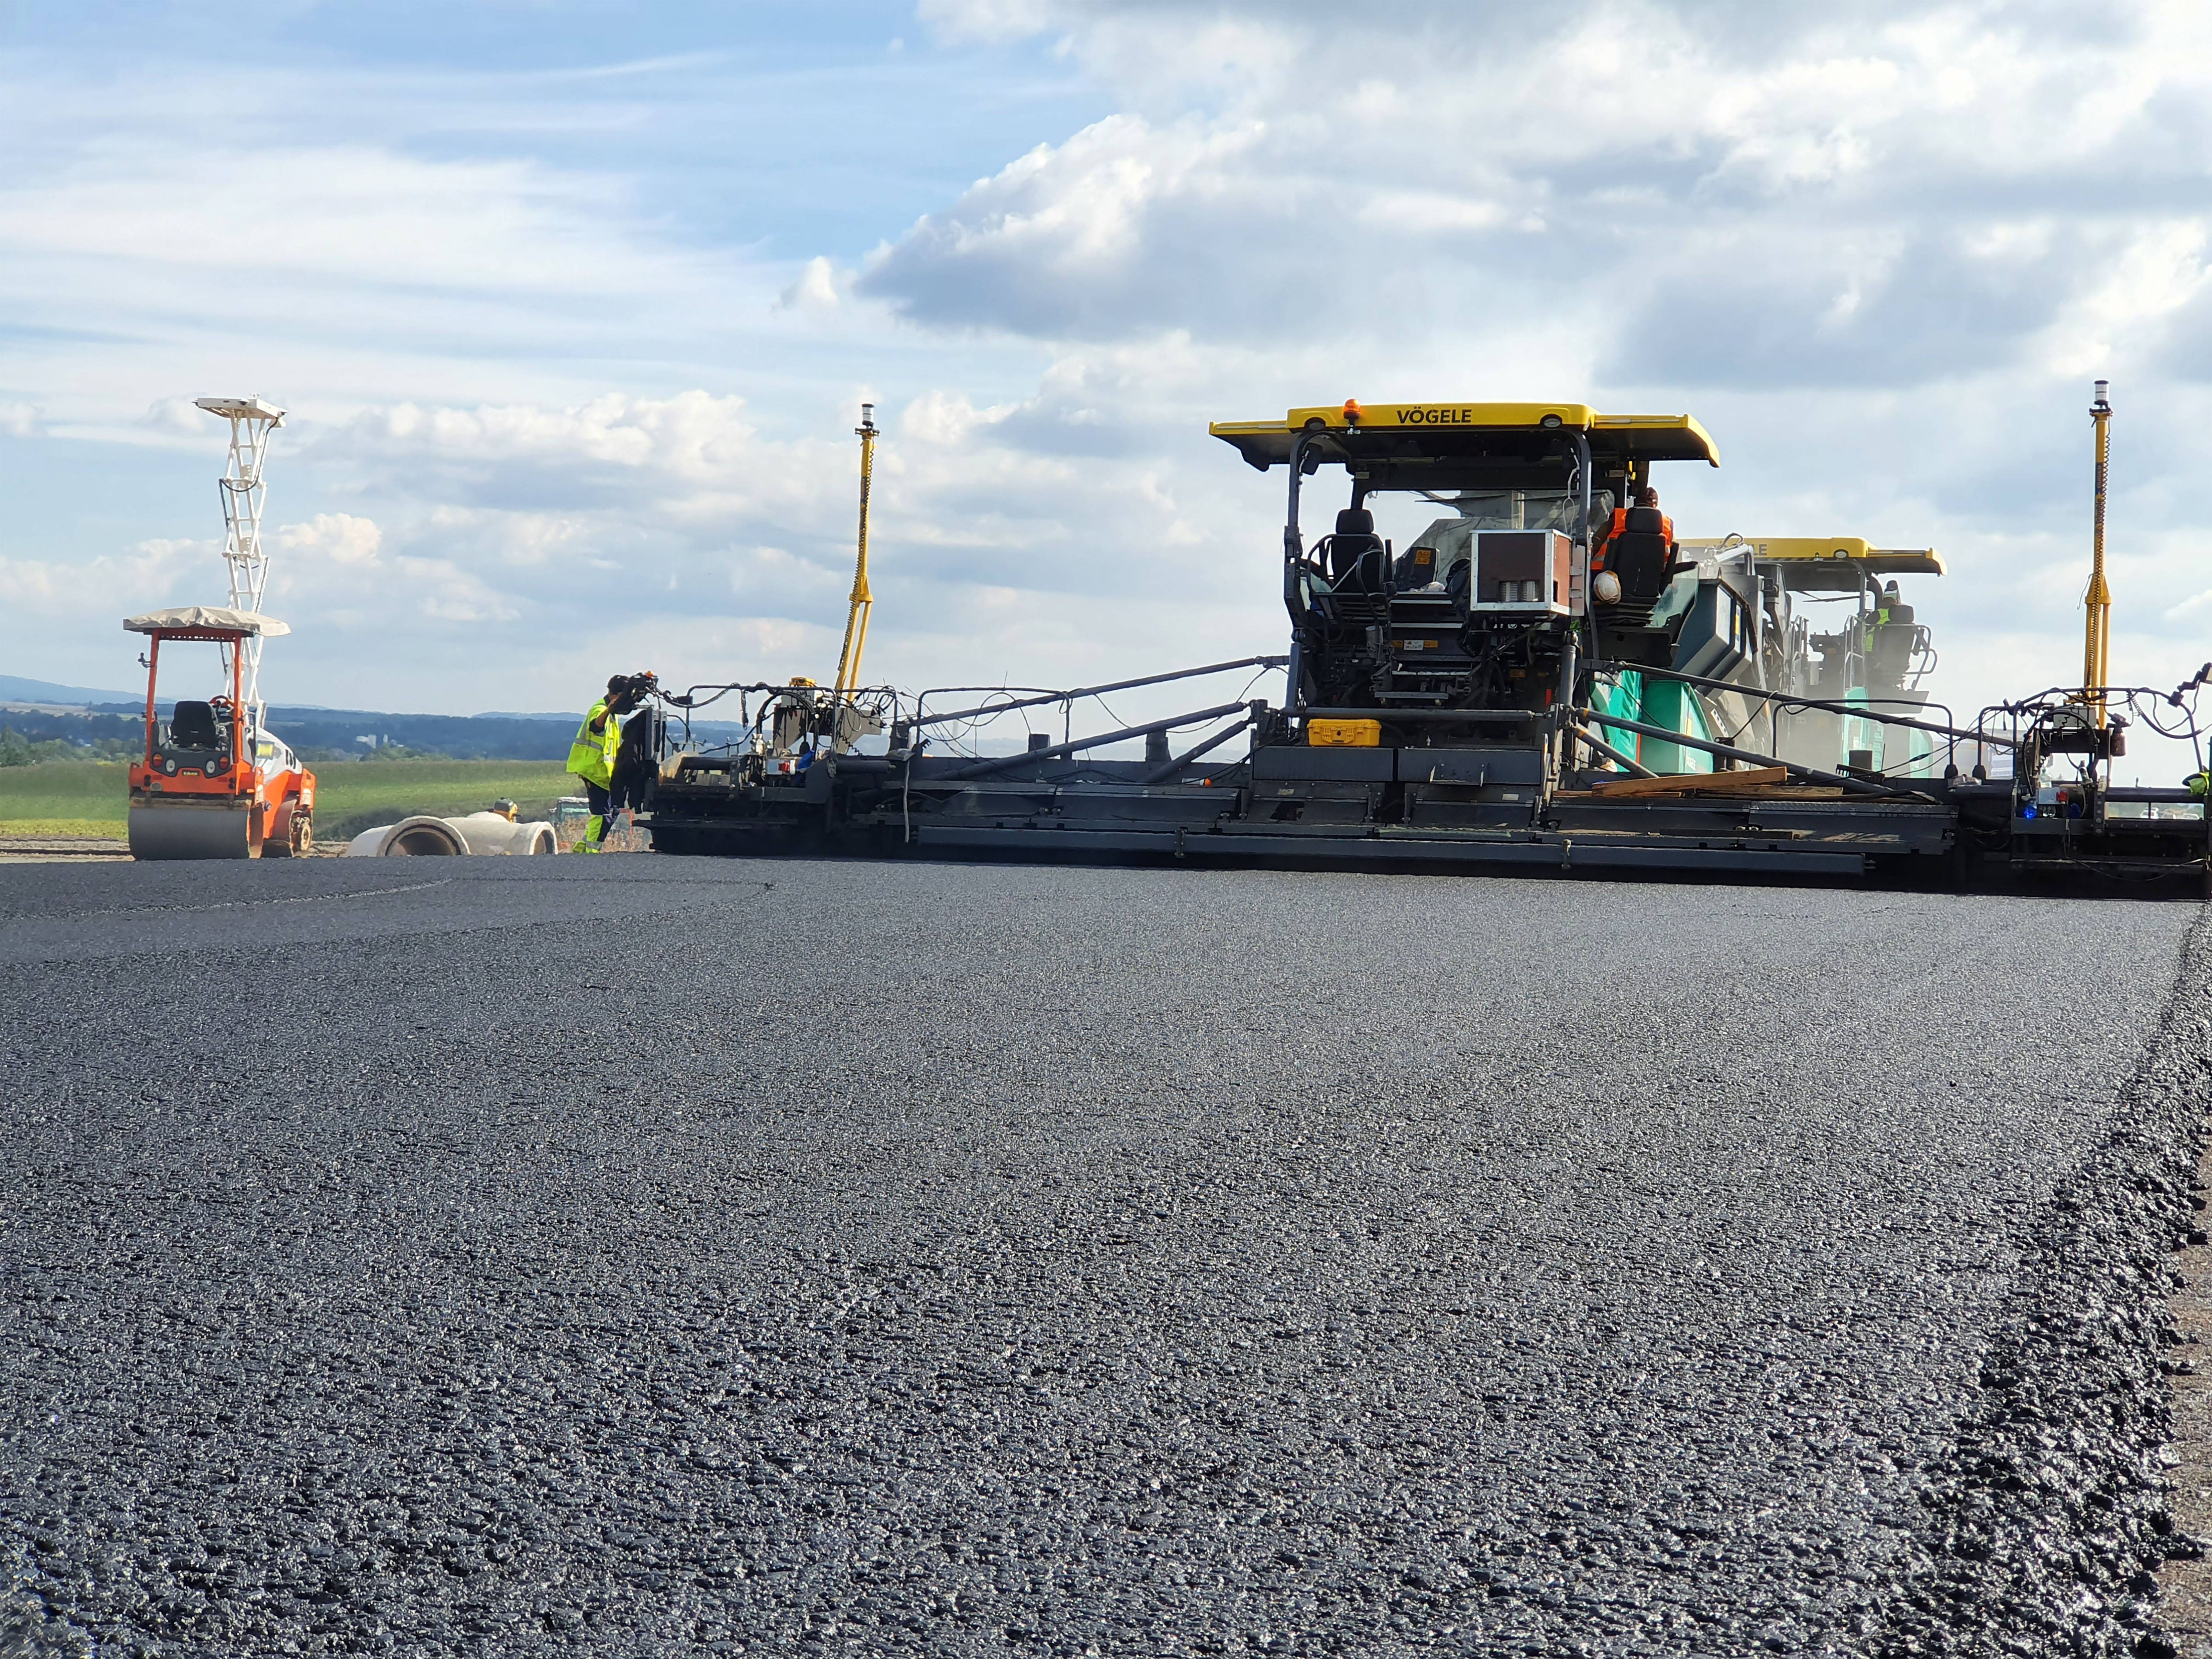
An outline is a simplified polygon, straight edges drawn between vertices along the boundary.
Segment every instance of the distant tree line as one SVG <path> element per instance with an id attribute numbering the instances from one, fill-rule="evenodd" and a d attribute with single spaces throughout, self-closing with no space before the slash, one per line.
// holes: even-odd
<path id="1" fill-rule="evenodd" d="M 418 715 L 270 707 L 269 728 L 311 762 L 368 758 L 441 758 L 556 761 L 566 758 L 574 732 L 574 720 Z M 110 704 L 77 712 L 8 711 L 0 744 L 0 765 L 21 765 L 49 759 L 126 758 L 143 750 L 143 710 L 125 713 Z"/>
<path id="2" fill-rule="evenodd" d="M 567 757 L 580 715 L 552 719 L 426 715 L 273 707 L 268 710 L 270 728 L 309 762 L 438 758 L 558 762 Z M 9 710 L 0 731 L 0 766 L 24 765 L 49 759 L 128 759 L 143 750 L 143 708 L 109 704 L 76 711 Z M 699 726 L 700 735 L 727 740 L 739 732 L 735 725 L 718 722 Z"/>
<path id="3" fill-rule="evenodd" d="M 125 738 L 111 736 L 46 736 L 37 730 L 22 731 L 11 725 L 0 725 L 0 768 L 20 767 L 52 760 L 125 760 L 141 752 L 143 738 L 136 732 Z M 18 716 L 27 723 L 38 722 L 38 716 Z"/>

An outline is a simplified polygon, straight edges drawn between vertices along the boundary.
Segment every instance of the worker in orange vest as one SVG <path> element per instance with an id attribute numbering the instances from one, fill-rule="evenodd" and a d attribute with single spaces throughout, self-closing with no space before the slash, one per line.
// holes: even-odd
<path id="1" fill-rule="evenodd" d="M 1591 568 L 1593 574 L 1606 568 L 1606 550 L 1613 539 L 1627 531 L 1630 508 L 1624 507 L 1614 510 L 1592 556 Z M 1647 486 L 1637 492 L 1635 505 L 1638 508 L 1656 510 L 1661 506 L 1656 489 Z M 1662 514 L 1661 534 L 1670 549 L 1674 546 L 1675 539 L 1672 519 Z"/>

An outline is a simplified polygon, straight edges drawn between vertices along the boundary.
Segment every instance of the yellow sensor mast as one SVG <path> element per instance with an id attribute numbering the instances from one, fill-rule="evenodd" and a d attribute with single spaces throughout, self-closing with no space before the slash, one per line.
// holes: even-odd
<path id="1" fill-rule="evenodd" d="M 854 429 L 861 442 L 861 453 L 856 574 L 849 597 L 848 617 L 835 683 L 835 695 L 841 701 L 857 686 L 872 599 L 867 575 L 869 516 L 872 482 L 873 447 L 878 430 L 872 420 L 872 403 L 861 404 L 861 424 Z"/>
<path id="2" fill-rule="evenodd" d="M 2096 380 L 2091 414 L 2094 428 L 2095 460 L 2092 572 L 2085 598 L 2086 622 L 2082 701 L 2092 708 L 2097 726 L 2106 726 L 2111 597 L 2106 575 L 2106 528 L 2111 408 L 2106 380 Z"/>

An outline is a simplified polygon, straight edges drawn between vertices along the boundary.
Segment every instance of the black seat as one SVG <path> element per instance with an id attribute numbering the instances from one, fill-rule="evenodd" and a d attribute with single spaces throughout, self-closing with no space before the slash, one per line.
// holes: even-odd
<path id="1" fill-rule="evenodd" d="M 1648 608 L 1665 586 L 1674 551 L 1666 536 L 1666 520 L 1659 508 L 1633 507 L 1626 510 L 1621 531 L 1605 545 L 1602 565 L 1621 581 L 1624 608 Z"/>
<path id="2" fill-rule="evenodd" d="M 1340 594 L 1378 594 L 1385 591 L 1386 565 L 1383 542 L 1374 532 L 1373 514 L 1361 508 L 1347 508 L 1338 513 L 1335 533 L 1328 538 L 1326 557 L 1331 587 Z"/>
<path id="3" fill-rule="evenodd" d="M 211 703 L 199 701 L 179 701 L 174 705 L 170 727 L 172 746 L 188 749 L 214 750 L 222 746 Z"/>

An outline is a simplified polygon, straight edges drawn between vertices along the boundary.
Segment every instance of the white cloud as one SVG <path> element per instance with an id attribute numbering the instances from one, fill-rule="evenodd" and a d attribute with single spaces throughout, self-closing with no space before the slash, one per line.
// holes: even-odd
<path id="1" fill-rule="evenodd" d="M 2141 357 L 2202 278 L 2207 132 L 2196 113 L 2212 88 L 2212 22 L 2199 7 L 2156 6 L 2029 30 L 1979 6 L 1839 5 L 1817 9 L 1613 3 L 1537 18 L 1517 8 L 1415 5 L 1326 25 L 1261 7 L 946 7 L 962 29 L 1054 28 L 1119 89 L 1126 112 L 1013 161 L 884 251 L 861 286 L 918 320 L 1066 337 L 1139 337 L 1167 326 L 1245 340 L 1295 327 L 1403 347 L 1441 333 L 1477 341 L 1518 333 L 1534 315 L 1575 318 L 1597 372 L 1680 386 L 1926 382 L 1999 357 L 2039 362 L 2046 330 L 2103 329 L 2113 350 Z"/>
<path id="2" fill-rule="evenodd" d="M 921 0 L 917 14 L 944 36 L 952 39 L 1003 40 L 1018 38 L 1047 27 L 1066 9 L 1049 0 Z"/>
<path id="3" fill-rule="evenodd" d="M 210 429 L 209 414 L 197 408 L 192 398 L 179 396 L 159 398 L 149 404 L 137 423 L 149 431 L 167 437 L 204 440 Z"/>
<path id="4" fill-rule="evenodd" d="M 833 311 L 843 302 L 843 290 L 851 283 L 850 273 L 842 272 L 826 257 L 817 256 L 807 261 L 797 280 L 781 292 L 776 304 L 779 309 L 822 312 Z"/>
<path id="5" fill-rule="evenodd" d="M 201 577 L 210 566 L 221 572 L 222 542 L 155 538 L 137 544 L 127 555 L 103 555 L 82 561 L 0 556 L 0 601 L 13 617 L 46 629 L 61 624 L 96 628 L 112 613 L 118 624 L 125 606 L 133 614 L 174 603 L 204 602 L 222 592 L 219 573 L 213 586 Z"/>
<path id="6" fill-rule="evenodd" d="M 453 128 L 498 108 L 550 131 L 550 111 L 515 112 L 516 87 L 474 82 L 146 64 L 99 85 L 38 72 L 37 58 L 0 63 L 0 130 L 11 164 L 0 185 L 0 305 L 11 320 L 9 381 L 38 393 L 51 427 L 74 436 L 200 435 L 206 422 L 190 401 L 213 390 L 255 390 L 304 414 L 409 400 L 574 398 L 606 386 L 608 362 L 677 362 L 724 347 L 767 310 L 791 273 L 749 251 L 684 240 L 638 200 L 635 174 L 589 166 L 453 141 Z"/>
<path id="7" fill-rule="evenodd" d="M 282 526 L 274 532 L 274 546 L 288 556 L 319 556 L 341 565 L 375 565 L 382 542 L 381 531 L 373 520 L 344 514 L 319 514 L 306 522 Z"/>
<path id="8" fill-rule="evenodd" d="M 532 405 L 429 409 L 410 403 L 359 414 L 338 434 L 318 438 L 322 453 L 338 449 L 352 458 L 433 459 L 459 467 L 489 462 L 544 462 L 564 469 L 581 463 L 629 470 L 646 470 L 696 479 L 722 476 L 744 460 L 755 432 L 743 417 L 744 399 L 693 390 L 664 400 L 610 393 L 580 406 L 556 410 Z"/>
<path id="9" fill-rule="evenodd" d="M 1472 199 L 1434 191 L 1392 191 L 1376 194 L 1357 210 L 1361 223 L 1392 231 L 1420 234 L 1487 230 L 1497 227 L 1509 216 L 1509 210 L 1498 203 Z"/>

